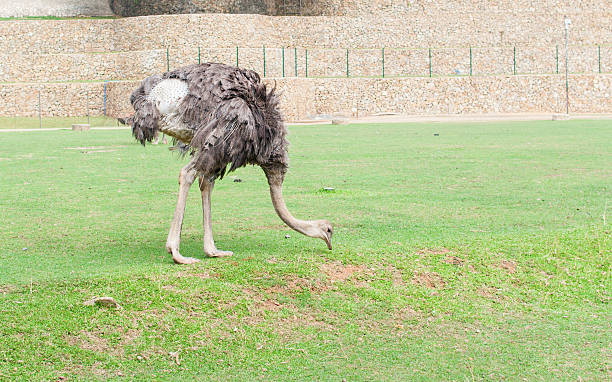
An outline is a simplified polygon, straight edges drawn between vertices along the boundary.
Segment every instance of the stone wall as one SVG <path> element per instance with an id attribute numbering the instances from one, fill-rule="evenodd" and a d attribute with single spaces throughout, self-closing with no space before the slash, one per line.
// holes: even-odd
<path id="1" fill-rule="evenodd" d="M 539 16 L 552 16 L 559 20 L 565 15 L 571 16 L 597 10 L 604 10 L 611 7 L 608 0 L 514 0 L 461 0 L 445 1 L 423 0 L 357 0 L 192 0 L 4 0 L 0 9 L 0 17 L 43 16 L 111 15 L 112 11 L 119 16 L 135 16 L 169 14 L 204 13 L 254 13 L 272 15 L 282 15 L 370 17 L 374 14 L 378 19 L 387 18 L 415 21 L 414 15 L 440 16 L 452 23 L 464 21 L 480 23 L 488 18 L 479 19 L 479 15 L 489 15 L 500 14 L 505 19 L 512 19 L 522 15 L 534 15 L 541 20 L 534 19 L 534 24 L 542 20 Z M 464 16 L 460 18 L 452 20 L 444 16 L 452 13 Z M 480 24 L 485 28 L 489 25 Z"/>
<path id="2" fill-rule="evenodd" d="M 274 9 L 274 2 L 270 0 L 141 0 L 137 1 L 131 0 L 110 0 L 110 5 L 114 13 L 121 16 L 138 16 L 168 14 L 211 13 L 238 13 L 267 14 Z"/>
<path id="3" fill-rule="evenodd" d="M 0 17 L 14 17 L 37 16 L 57 16 L 61 17 L 72 16 L 113 16 L 108 0 L 2 0 L 0 11 Z"/>
<path id="4" fill-rule="evenodd" d="M 563 10 L 571 16 L 569 67 L 571 74 L 572 110 L 576 112 L 612 112 L 608 97 L 612 67 L 612 31 L 609 27 L 612 11 L 603 0 L 581 0 L 572 2 L 544 0 L 535 7 L 527 0 L 508 2 L 486 0 L 446 2 L 417 0 L 401 5 L 397 2 L 382 0 L 371 2 L 337 2 L 358 16 L 275 17 L 260 15 L 197 14 L 138 17 L 121 19 L 8 21 L 0 22 L 0 97 L 0 115 L 27 115 L 36 113 L 32 98 L 40 89 L 44 115 L 83 115 L 88 101 L 91 113 L 102 113 L 105 86 L 109 113 L 127 113 L 126 102 L 134 83 L 125 80 L 139 80 L 151 74 L 198 62 L 198 47 L 200 61 L 219 61 L 253 69 L 264 75 L 264 45 L 266 58 L 265 73 L 268 79 L 275 78 L 284 90 L 283 107 L 289 119 L 299 119 L 318 113 L 351 111 L 354 106 L 366 113 L 389 111 L 408 113 L 437 113 L 537 111 L 550 112 L 562 111 L 558 95 L 563 93 L 563 77 L 555 73 L 564 71 Z M 385 79 L 367 78 L 382 76 L 383 46 L 385 50 L 385 75 Z M 350 78 L 311 78 L 316 77 L 347 77 L 347 48 Z M 396 10 L 395 14 L 385 15 L 386 10 Z"/>
<path id="5" fill-rule="evenodd" d="M 296 78 L 275 79 L 275 83 L 282 95 L 281 108 L 287 120 L 292 121 L 300 120 L 319 114 L 342 113 L 353 116 L 356 109 L 360 116 L 383 112 L 393 112 L 405 114 L 488 113 L 506 113 L 527 112 L 546 113 L 565 112 L 565 83 L 563 75 L 515 75 L 511 76 L 451 77 L 425 78 L 421 77 L 384 79 L 378 78 L 320 78 L 316 79 Z M 41 110 L 43 116 L 74 116 L 85 115 L 88 107 L 91 115 L 101 115 L 104 111 L 111 116 L 125 116 L 132 112 L 128 97 L 138 85 L 138 80 L 100 83 L 0 84 L 0 98 L 2 102 L 2 115 L 35 116 L 38 112 L 38 91 L 41 95 Z M 570 110 L 574 113 L 612 113 L 612 74 L 600 75 L 570 75 Z"/>
<path id="6" fill-rule="evenodd" d="M 231 15 L 221 14 L 158 16 L 94 20 L 41 20 L 0 22 L 0 44 L 3 54 L 43 54 L 150 50 L 154 49 L 191 50 L 201 47 L 283 47 L 372 49 L 385 47 L 418 49 L 433 48 L 546 47 L 564 46 L 563 16 L 548 14 L 461 14 L 453 13 L 443 14 L 415 13 L 409 23 L 400 18 L 381 19 L 374 16 L 360 18 L 344 17 L 276 17 L 257 15 Z M 612 45 L 612 30 L 609 26 L 612 18 L 612 8 L 590 10 L 573 16 L 570 32 L 570 46 Z"/>

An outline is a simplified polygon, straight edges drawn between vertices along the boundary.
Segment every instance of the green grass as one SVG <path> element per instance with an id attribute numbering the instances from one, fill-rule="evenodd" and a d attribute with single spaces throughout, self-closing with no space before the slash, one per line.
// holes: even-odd
<path id="1" fill-rule="evenodd" d="M 605 380 L 611 378 L 612 334 L 610 322 L 612 127 L 611 121 L 559 121 L 555 122 L 354 125 L 290 127 L 291 168 L 284 186 L 287 205 L 298 218 L 327 218 L 335 224 L 334 251 L 328 251 L 322 241 L 304 237 L 286 228 L 274 213 L 261 169 L 246 167 L 217 183 L 213 197 L 213 225 L 217 247 L 236 252 L 232 258 L 205 259 L 202 254 L 201 208 L 197 186 L 190 193 L 183 230 L 182 254 L 204 259 L 194 266 L 175 266 L 163 248 L 176 200 L 178 171 L 184 162 L 167 151 L 167 146 L 139 146 L 126 131 L 56 131 L 0 133 L 0 322 L 0 379 L 34 380 L 126 378 L 132 380 L 520 380 Z M 83 306 L 83 302 L 95 296 L 112 296 L 123 306 L 119 311 Z M 170 353 L 179 352 L 179 365 Z M 322 192 L 329 185 L 336 192 Z"/>
<path id="2" fill-rule="evenodd" d="M 0 117 L 0 130 L 5 129 L 23 129 L 56 128 L 62 128 L 71 129 L 72 124 L 79 124 L 88 123 L 93 127 L 114 127 L 118 126 L 117 119 L 103 116 L 93 116 L 88 119 L 86 116 L 80 116 L 76 117 L 44 117 L 39 119 L 39 117 Z"/>

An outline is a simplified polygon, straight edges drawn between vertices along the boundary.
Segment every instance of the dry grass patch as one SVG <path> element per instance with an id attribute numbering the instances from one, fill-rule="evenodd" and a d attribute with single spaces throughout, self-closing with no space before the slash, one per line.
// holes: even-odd
<path id="1" fill-rule="evenodd" d="M 451 252 L 449 249 L 443 247 L 439 248 L 426 248 L 419 250 L 415 253 L 422 256 L 431 255 L 438 255 L 447 254 Z"/>
<path id="2" fill-rule="evenodd" d="M 502 260 L 499 264 L 500 267 L 505 270 L 509 273 L 515 273 L 516 271 L 517 265 L 514 261 L 506 260 Z"/>
<path id="3" fill-rule="evenodd" d="M 459 265 L 459 266 L 463 265 L 463 263 L 464 261 L 460 258 L 456 256 L 452 255 L 448 255 L 443 261 L 448 264 L 455 265 Z"/>
<path id="4" fill-rule="evenodd" d="M 420 273 L 416 273 L 411 282 L 416 285 L 423 286 L 434 289 L 439 289 L 444 288 L 446 284 L 440 275 L 434 272 L 431 273 L 427 272 L 422 272 Z"/>
<path id="5" fill-rule="evenodd" d="M 83 330 L 75 335 L 67 334 L 63 336 L 66 343 L 72 346 L 77 346 L 82 349 L 100 353 L 109 354 L 115 356 L 125 356 L 125 347 L 133 343 L 135 339 L 141 335 L 141 330 L 133 329 L 113 328 L 107 327 L 91 331 Z M 119 332 L 120 340 L 116 343 L 111 343 L 110 337 Z"/>

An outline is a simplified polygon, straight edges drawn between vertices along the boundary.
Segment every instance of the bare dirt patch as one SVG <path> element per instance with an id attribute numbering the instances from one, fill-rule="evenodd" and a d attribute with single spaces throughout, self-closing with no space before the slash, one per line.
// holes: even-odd
<path id="1" fill-rule="evenodd" d="M 500 295 L 500 290 L 497 288 L 492 287 L 488 286 L 480 286 L 476 291 L 477 294 L 481 296 L 492 300 L 496 302 L 501 302 L 506 298 L 502 295 Z"/>
<path id="2" fill-rule="evenodd" d="M 499 265 L 500 267 L 510 273 L 515 273 L 516 271 L 517 264 L 513 261 L 509 260 L 502 260 Z"/>
<path id="3" fill-rule="evenodd" d="M 284 284 L 275 285 L 266 289 L 265 291 L 270 294 L 281 294 L 287 296 L 292 296 L 305 290 L 317 293 L 321 293 L 326 291 L 329 289 L 329 285 L 324 284 L 319 280 L 314 279 L 314 280 L 296 276 L 288 276 L 284 277 Z"/>
<path id="4" fill-rule="evenodd" d="M 423 286 L 434 289 L 439 289 L 445 287 L 445 282 L 440 275 L 434 272 L 430 273 L 426 272 L 416 273 L 411 282 L 416 285 Z"/>
<path id="5" fill-rule="evenodd" d="M 101 329 L 90 331 L 83 330 L 79 334 L 73 335 L 65 335 L 64 338 L 67 343 L 72 346 L 77 346 L 82 349 L 102 353 L 109 354 L 117 356 L 121 356 L 125 354 L 125 346 L 131 344 L 135 339 L 141 335 L 141 330 L 129 329 L 101 328 Z M 116 343 L 111 343 L 110 338 L 119 331 L 121 339 Z"/>
<path id="6" fill-rule="evenodd" d="M 448 264 L 456 265 L 460 266 L 464 264 L 463 263 L 464 261 L 460 258 L 456 256 L 452 255 L 448 255 L 443 261 Z"/>
<path id="7" fill-rule="evenodd" d="M 403 277 L 402 272 L 398 269 L 393 266 L 389 265 L 388 267 L 387 265 L 387 269 L 391 274 L 392 285 L 397 287 L 398 286 L 406 285 L 403 279 Z"/>
<path id="8" fill-rule="evenodd" d="M 17 288 L 13 286 L 9 285 L 4 285 L 0 286 L 0 294 L 1 294 L 5 295 L 13 292 L 17 290 Z"/>
<path id="9" fill-rule="evenodd" d="M 335 261 L 330 263 L 325 263 L 320 266 L 321 271 L 327 276 L 329 281 L 333 283 L 338 282 L 343 282 L 350 278 L 356 273 L 363 273 L 367 268 L 363 266 L 358 266 L 349 264 L 345 265 L 338 261 Z"/>
<path id="10" fill-rule="evenodd" d="M 419 250 L 415 253 L 422 256 L 429 255 L 438 255 L 447 254 L 451 252 L 449 249 L 443 247 L 439 248 L 426 248 Z"/>
<path id="11" fill-rule="evenodd" d="M 209 272 L 205 271 L 206 272 L 196 273 L 182 272 L 178 272 L 175 276 L 179 278 L 182 277 L 191 277 L 203 279 L 208 279 L 218 277 L 218 274 L 210 274 Z"/>

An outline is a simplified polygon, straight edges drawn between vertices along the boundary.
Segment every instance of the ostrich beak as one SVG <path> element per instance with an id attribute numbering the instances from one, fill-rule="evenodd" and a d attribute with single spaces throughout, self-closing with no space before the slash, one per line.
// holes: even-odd
<path id="1" fill-rule="evenodd" d="M 327 237 L 326 235 L 325 239 L 324 239 L 327 245 L 329 250 L 332 250 L 331 237 Z"/>

